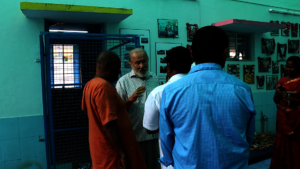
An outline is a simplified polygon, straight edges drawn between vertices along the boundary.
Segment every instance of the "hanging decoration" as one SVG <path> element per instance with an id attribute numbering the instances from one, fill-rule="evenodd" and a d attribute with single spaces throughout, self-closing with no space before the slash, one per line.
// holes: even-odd
<path id="1" fill-rule="evenodd" d="M 290 40 L 289 38 L 288 43 L 288 53 L 297 54 L 299 53 L 299 50 L 300 40 Z"/>
<path id="2" fill-rule="evenodd" d="M 282 21 L 281 24 L 286 24 L 286 28 L 282 29 L 281 30 L 281 35 L 283 36 L 287 36 L 288 38 L 291 26 L 290 22 L 286 22 Z"/>
<path id="3" fill-rule="evenodd" d="M 196 31 L 198 30 L 198 25 L 196 24 L 192 24 L 186 23 L 187 29 L 187 41 L 191 42 L 192 41 Z"/>
<path id="4" fill-rule="evenodd" d="M 163 19 L 159 19 L 157 20 L 158 24 L 158 37 L 163 38 L 178 38 L 178 20 Z"/>
<path id="5" fill-rule="evenodd" d="M 257 60 L 258 58 L 258 63 L 259 69 L 258 67 L 258 72 L 271 72 L 271 57 L 265 58 L 258 57 Z"/>
<path id="6" fill-rule="evenodd" d="M 266 89 L 269 90 L 276 90 L 277 85 L 278 81 L 278 75 L 267 75 L 266 78 Z"/>
<path id="7" fill-rule="evenodd" d="M 257 89 L 263 89 L 264 88 L 264 84 L 265 78 L 264 76 L 256 76 L 257 84 Z"/>
<path id="8" fill-rule="evenodd" d="M 278 74 L 279 72 L 279 61 L 272 61 L 272 73 L 274 74 Z"/>
<path id="9" fill-rule="evenodd" d="M 272 36 L 279 36 L 279 30 L 274 30 L 276 31 L 271 31 L 270 34 Z M 278 19 L 277 21 L 272 21 L 271 19 L 270 23 L 275 23 L 279 24 L 279 23 Z"/>
<path id="10" fill-rule="evenodd" d="M 277 61 L 285 61 L 287 49 L 287 44 L 283 44 L 277 43 Z"/>
<path id="11" fill-rule="evenodd" d="M 244 65 L 243 67 L 244 81 L 245 83 L 250 84 L 254 84 L 255 82 L 254 83 L 255 71 L 255 65 Z"/>
<path id="12" fill-rule="evenodd" d="M 299 24 L 297 23 L 292 23 L 291 26 L 291 33 L 292 31 L 291 37 L 298 37 L 298 30 Z"/>
<path id="13" fill-rule="evenodd" d="M 270 39 L 268 39 L 262 38 L 261 43 L 262 41 L 262 53 L 264 53 L 268 55 L 270 55 L 274 53 L 275 49 L 275 40 L 274 38 Z"/>
<path id="14" fill-rule="evenodd" d="M 235 77 L 240 78 L 240 65 L 238 64 L 228 64 L 227 67 L 227 72 L 232 75 L 237 76 Z"/>

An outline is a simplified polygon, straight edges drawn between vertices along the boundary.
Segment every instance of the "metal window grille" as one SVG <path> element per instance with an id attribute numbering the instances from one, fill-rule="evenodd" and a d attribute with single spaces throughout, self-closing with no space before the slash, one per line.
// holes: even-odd
<path id="1" fill-rule="evenodd" d="M 41 49 L 43 95 L 47 152 L 48 169 L 74 169 L 83 168 L 91 165 L 91 161 L 89 149 L 88 134 L 88 117 L 81 109 L 81 102 L 84 85 L 95 76 L 96 68 L 96 59 L 99 53 L 104 50 L 109 50 L 113 51 L 119 55 L 122 61 L 121 68 L 122 76 L 131 70 L 126 64 L 128 61 L 128 54 L 131 49 L 139 46 L 139 37 L 132 35 L 114 35 L 92 34 L 77 34 L 55 33 L 43 33 L 40 35 Z"/>

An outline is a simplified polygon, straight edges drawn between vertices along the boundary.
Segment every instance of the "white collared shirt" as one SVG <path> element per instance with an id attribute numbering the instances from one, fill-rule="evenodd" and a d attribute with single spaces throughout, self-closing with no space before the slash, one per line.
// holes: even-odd
<path id="1" fill-rule="evenodd" d="M 166 84 L 156 87 L 149 95 L 145 103 L 145 108 L 143 122 L 143 127 L 149 130 L 153 131 L 158 129 L 159 127 L 160 105 L 163 91 L 166 86 L 180 79 L 186 75 L 187 74 L 177 74 L 173 76 L 172 76 Z M 169 169 L 173 168 L 172 166 L 166 167 L 162 165 L 161 164 L 162 169 Z M 160 139 L 159 140 L 160 156 L 162 157 L 163 155 L 161 150 Z"/>

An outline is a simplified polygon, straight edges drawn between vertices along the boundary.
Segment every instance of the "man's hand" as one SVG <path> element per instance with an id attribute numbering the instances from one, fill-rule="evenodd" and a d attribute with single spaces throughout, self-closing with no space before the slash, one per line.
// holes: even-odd
<path id="1" fill-rule="evenodd" d="M 130 161 L 126 155 L 125 155 L 121 157 L 121 169 L 130 169 Z"/>
<path id="2" fill-rule="evenodd" d="M 137 100 L 137 98 L 142 96 L 142 92 L 143 94 L 146 90 L 145 86 L 140 86 L 142 87 L 137 88 L 133 94 L 128 100 L 128 101 L 133 102 Z"/>

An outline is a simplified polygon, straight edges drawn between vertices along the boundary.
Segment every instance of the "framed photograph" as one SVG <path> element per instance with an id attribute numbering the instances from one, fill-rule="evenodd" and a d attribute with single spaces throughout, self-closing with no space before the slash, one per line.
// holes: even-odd
<path id="1" fill-rule="evenodd" d="M 158 19 L 158 37 L 163 38 L 178 38 L 178 20 L 162 19 Z"/>
<path id="2" fill-rule="evenodd" d="M 285 73 L 285 65 L 281 64 L 280 67 L 280 72 L 281 78 L 286 76 Z"/>
<path id="3" fill-rule="evenodd" d="M 192 24 L 186 23 L 187 29 L 187 40 L 188 42 L 192 42 L 194 36 L 196 31 L 198 30 L 198 25 L 196 24 Z"/>
<path id="4" fill-rule="evenodd" d="M 279 30 L 276 30 L 269 33 L 271 34 L 269 35 L 274 36 L 279 36 Z M 279 23 L 278 19 L 277 21 L 272 21 L 271 19 L 270 23 L 275 23 L 279 24 Z"/>
<path id="5" fill-rule="evenodd" d="M 291 37 L 298 37 L 299 24 L 297 23 L 291 23 Z"/>
<path id="6" fill-rule="evenodd" d="M 269 90 L 276 90 L 277 85 L 278 81 L 278 75 L 266 75 L 266 89 Z"/>
<path id="7" fill-rule="evenodd" d="M 299 47 L 300 43 L 299 45 L 300 40 L 290 40 L 289 38 L 288 43 L 288 53 L 297 54 L 299 53 Z"/>
<path id="8" fill-rule="evenodd" d="M 262 53 L 264 53 L 268 55 L 269 55 L 273 54 L 275 50 L 275 45 L 276 47 L 275 43 L 275 39 L 274 38 L 270 39 L 261 38 L 263 39 L 261 39 L 262 49 Z"/>
<path id="9" fill-rule="evenodd" d="M 255 65 L 244 65 L 243 68 L 244 78 L 244 82 L 248 84 L 254 84 L 255 82 L 255 78 L 254 80 L 255 74 Z"/>
<path id="10" fill-rule="evenodd" d="M 281 29 L 281 35 L 284 36 L 289 37 L 290 33 L 290 26 L 291 26 L 290 22 L 286 22 L 282 21 L 281 24 L 286 24 L 286 28 Z"/>
<path id="11" fill-rule="evenodd" d="M 277 61 L 285 61 L 286 59 L 287 45 L 288 44 L 283 44 L 277 43 Z"/>
<path id="12" fill-rule="evenodd" d="M 158 50 L 157 53 L 157 55 L 165 55 L 166 53 L 166 51 L 164 50 Z"/>
<path id="13" fill-rule="evenodd" d="M 279 61 L 272 61 L 272 73 L 274 74 L 278 74 L 279 72 Z"/>
<path id="14" fill-rule="evenodd" d="M 256 76 L 257 84 L 257 89 L 263 89 L 264 88 L 265 76 Z"/>
<path id="15" fill-rule="evenodd" d="M 235 77 L 240 78 L 240 65 L 238 64 L 228 64 L 227 67 L 227 72 L 232 75 L 237 76 Z"/>
<path id="16" fill-rule="evenodd" d="M 258 65 L 259 67 L 258 72 L 271 72 L 271 57 L 265 58 L 258 57 Z"/>

